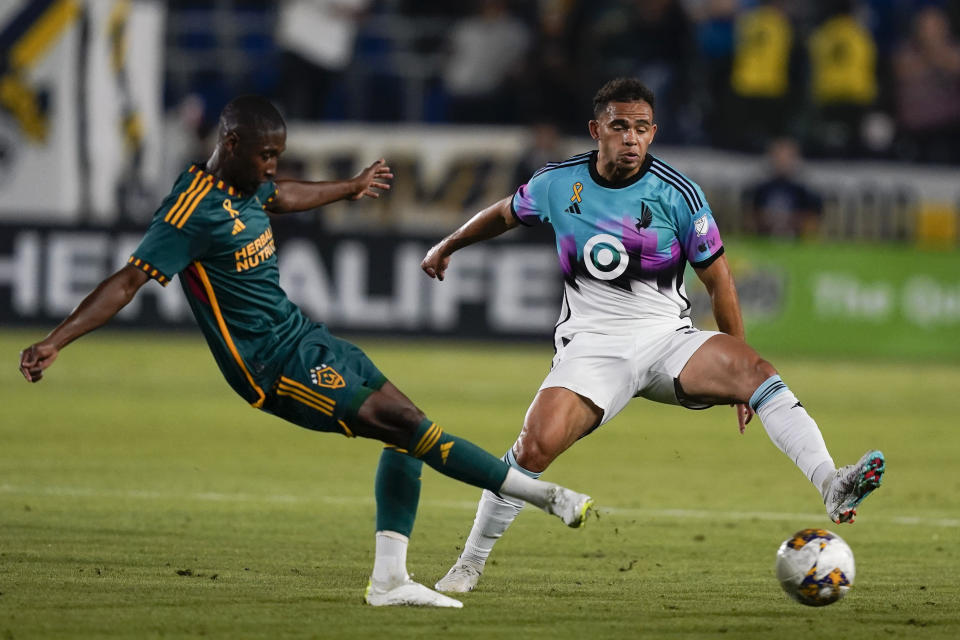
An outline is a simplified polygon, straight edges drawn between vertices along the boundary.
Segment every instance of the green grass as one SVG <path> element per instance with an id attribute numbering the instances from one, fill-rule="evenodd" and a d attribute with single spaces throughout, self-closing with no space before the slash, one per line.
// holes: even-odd
<path id="1" fill-rule="evenodd" d="M 829 525 L 815 491 L 768 439 L 756 421 L 739 437 L 732 408 L 693 412 L 637 400 L 620 416 L 557 460 L 546 478 L 590 492 L 606 510 L 584 530 L 572 531 L 541 513 L 527 509 L 497 547 L 478 591 L 464 596 L 464 610 L 373 609 L 360 604 L 372 561 L 376 443 L 308 432 L 250 409 L 227 388 L 198 336 L 101 333 L 68 347 L 42 383 L 28 386 L 14 370 L 15 353 L 39 334 L 5 331 L 0 337 L 0 491 L 0 638 L 131 637 L 495 638 L 499 637 L 960 638 L 960 553 L 960 479 L 956 402 L 960 365 L 773 360 L 819 423 L 838 464 L 853 461 L 870 445 L 885 449 L 889 467 L 884 487 L 864 505 L 856 525 Z M 550 347 L 362 341 L 378 365 L 437 422 L 499 455 L 514 440 L 525 411 L 549 364 Z M 772 572 L 776 548 L 793 530 L 828 525 L 847 539 L 857 556 L 857 583 L 846 600 L 820 610 L 787 601 Z M 420 514 L 410 551 L 409 570 L 429 585 L 446 571 L 469 529 L 478 492 L 426 470 Z"/>

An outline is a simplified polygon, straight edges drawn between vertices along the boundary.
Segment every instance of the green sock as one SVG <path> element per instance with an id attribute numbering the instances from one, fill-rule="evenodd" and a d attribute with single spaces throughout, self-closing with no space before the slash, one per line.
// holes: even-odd
<path id="1" fill-rule="evenodd" d="M 413 528 L 420 494 L 422 461 L 403 454 L 394 448 L 388 446 L 382 452 L 378 466 L 375 481 L 376 513 L 376 530 L 397 532 L 409 538 Z"/>
<path id="2" fill-rule="evenodd" d="M 495 493 L 499 492 L 509 468 L 505 462 L 468 441 L 446 433 L 438 425 L 425 418 L 420 424 L 407 449 L 409 455 L 422 460 L 434 469 L 447 476 L 478 487 L 487 489 Z"/>

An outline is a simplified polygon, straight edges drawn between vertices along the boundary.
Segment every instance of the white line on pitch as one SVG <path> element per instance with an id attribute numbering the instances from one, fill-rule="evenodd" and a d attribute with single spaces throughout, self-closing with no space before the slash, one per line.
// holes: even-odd
<path id="1" fill-rule="evenodd" d="M 263 503 L 295 504 L 300 503 L 329 504 L 356 504 L 373 505 L 374 499 L 370 496 L 351 497 L 326 495 L 260 494 L 211 492 L 178 493 L 133 489 L 120 490 L 85 487 L 38 486 L 30 487 L 0 484 L 0 494 L 34 496 L 173 500 L 190 499 L 205 502 Z M 663 509 L 600 507 L 601 514 L 654 518 L 781 521 L 788 520 L 807 520 L 822 514 L 799 513 L 679 509 Z M 896 516 L 890 517 L 868 517 L 872 522 L 882 522 L 899 525 L 956 528 L 960 527 L 960 519 L 950 518 L 926 518 L 915 516 Z M 476 501 L 421 500 L 427 507 L 472 510 L 476 510 Z"/>

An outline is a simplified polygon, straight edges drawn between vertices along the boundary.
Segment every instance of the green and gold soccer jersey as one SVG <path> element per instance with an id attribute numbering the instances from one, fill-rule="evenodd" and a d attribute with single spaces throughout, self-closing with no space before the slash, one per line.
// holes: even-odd
<path id="1" fill-rule="evenodd" d="M 232 388 L 255 407 L 262 407 L 267 393 L 301 340 L 315 325 L 288 298 L 280 286 L 275 246 L 269 218 L 263 207 L 277 194 L 274 182 L 262 183 L 254 194 L 244 194 L 194 165 L 181 174 L 169 196 L 165 198 L 129 262 L 165 286 L 177 274 L 196 319 L 223 374 Z"/>

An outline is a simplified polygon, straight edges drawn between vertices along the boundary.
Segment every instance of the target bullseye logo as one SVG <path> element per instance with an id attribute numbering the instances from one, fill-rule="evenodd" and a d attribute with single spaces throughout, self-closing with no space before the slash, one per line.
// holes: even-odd
<path id="1" fill-rule="evenodd" d="M 629 261 L 629 257 L 623 244 L 619 239 L 609 234 L 599 234 L 590 238 L 584 245 L 584 263 L 589 273 L 597 279 L 606 280 L 613 280 L 623 274 L 627 268 Z"/>

